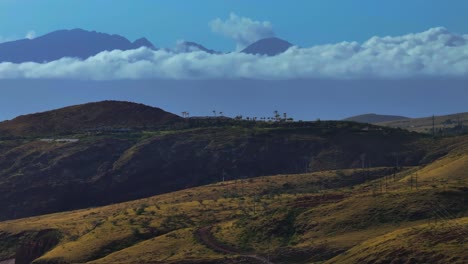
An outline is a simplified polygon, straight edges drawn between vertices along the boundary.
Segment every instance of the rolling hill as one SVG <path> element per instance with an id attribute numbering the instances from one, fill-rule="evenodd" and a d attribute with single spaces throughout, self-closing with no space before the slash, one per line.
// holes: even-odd
<path id="1" fill-rule="evenodd" d="M 0 219 L 9 219 L 56 212 L 126 201 L 215 182 L 223 178 L 228 179 L 250 178 L 266 175 L 364 167 L 395 166 L 397 158 L 399 166 L 414 166 L 431 162 L 444 153 L 433 153 L 433 148 L 445 143 L 441 140 L 431 143 L 427 136 L 401 130 L 387 129 L 349 122 L 326 121 L 314 122 L 259 122 L 230 119 L 184 119 L 157 108 L 127 102 L 106 101 L 73 106 L 36 114 L 21 116 L 12 120 L 0 123 L 0 204 Z"/>
<path id="2" fill-rule="evenodd" d="M 453 133 L 459 131 L 466 131 L 466 127 L 468 126 L 468 113 L 458 113 L 447 115 L 438 116 L 434 116 L 434 126 L 436 130 L 436 134 Z M 382 121 L 375 124 L 378 125 L 385 126 L 389 127 L 407 129 L 407 130 L 425 133 L 432 133 L 432 129 L 433 117 L 425 117 L 423 118 L 415 118 L 400 120 L 386 121 Z"/>
<path id="3" fill-rule="evenodd" d="M 122 128 L 127 129 L 151 127 L 155 127 L 173 123 L 183 120 L 180 117 L 157 108 L 135 103 L 120 101 L 104 101 L 72 106 L 50 111 L 39 113 L 20 116 L 12 120 L 0 122 L 0 137 L 11 136 L 47 136 L 71 133 L 82 132 L 86 130 L 102 130 L 108 128 Z"/>
<path id="4" fill-rule="evenodd" d="M 444 152 L 435 162 L 420 166 L 413 166 L 397 169 L 389 167 L 332 170 L 299 174 L 284 174 L 220 182 L 133 201 L 94 208 L 14 220 L 0 223 L 0 260 L 16 259 L 16 263 L 104 263 L 134 264 L 159 263 L 386 263 L 466 263 L 468 256 L 466 249 L 468 224 L 467 219 L 468 205 L 464 202 L 468 191 L 466 166 L 460 166 L 457 160 L 465 160 L 468 154 L 468 136 L 447 139 L 430 151 L 434 154 Z"/>
<path id="5" fill-rule="evenodd" d="M 372 124 L 386 122 L 398 120 L 406 120 L 410 119 L 410 118 L 402 116 L 386 115 L 382 115 L 376 114 L 371 113 L 373 114 L 366 114 L 350 117 L 343 120 L 346 121 L 351 121 L 363 123 L 370 123 Z"/>

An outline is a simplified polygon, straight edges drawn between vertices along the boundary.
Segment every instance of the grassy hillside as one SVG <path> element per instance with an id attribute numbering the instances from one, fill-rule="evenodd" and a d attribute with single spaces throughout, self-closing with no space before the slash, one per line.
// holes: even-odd
<path id="1" fill-rule="evenodd" d="M 399 166 L 414 166 L 424 164 L 433 160 L 444 153 L 439 154 L 431 149 L 443 144 L 445 139 L 433 140 L 423 135 L 395 129 L 386 129 L 350 122 L 320 122 L 274 123 L 228 120 L 188 120 L 177 128 L 149 128 L 126 132 L 75 133 L 66 136 L 78 139 L 78 142 L 45 142 L 34 136 L 0 140 L 0 167 L 0 219 L 9 219 L 95 206 L 130 200 L 220 181 L 223 177 L 227 180 L 249 178 L 265 175 L 286 174 L 348 168 L 395 166 L 398 160 Z"/>
<path id="2" fill-rule="evenodd" d="M 411 166 L 395 171 L 393 167 L 333 170 L 301 174 L 287 174 L 222 182 L 160 195 L 144 199 L 101 207 L 14 220 L 0 223 L 0 259 L 15 258 L 15 252 L 40 252 L 33 263 L 229 263 L 315 263 L 319 262 L 340 263 L 372 262 L 379 263 L 466 263 L 468 256 L 466 249 L 468 206 L 466 200 L 468 193 L 468 176 L 465 164 L 468 155 L 467 138 L 449 139 L 440 146 L 433 146 L 432 153 L 439 156 L 435 162 L 420 166 Z M 48 236 L 38 235 L 39 231 L 47 232 Z"/>
<path id="3" fill-rule="evenodd" d="M 166 112 L 161 109 L 148 106 L 141 104 L 119 101 L 101 101 L 103 102 L 90 103 L 72 106 L 50 111 L 20 116 L 12 120 L 0 122 L 0 138 L 5 137 L 9 137 L 50 136 L 54 136 L 64 134 L 74 133 L 85 130 L 124 129 L 155 127 L 171 124 L 182 121 L 179 116 Z"/>
<path id="4" fill-rule="evenodd" d="M 468 113 L 459 113 L 455 114 L 440 116 L 435 116 L 434 122 L 437 135 L 451 134 L 455 133 L 466 132 L 466 128 L 468 125 Z M 402 120 L 395 120 L 393 121 L 379 122 L 375 124 L 379 125 L 396 128 L 400 128 L 423 133 L 432 133 L 432 117 L 426 117 L 424 118 L 414 118 Z"/>
<path id="5" fill-rule="evenodd" d="M 466 251 L 466 243 L 468 243 L 468 233 L 466 229 L 468 225 L 468 217 L 464 217 L 451 220 L 448 220 L 438 224 L 436 222 L 418 225 L 414 227 L 400 229 L 380 237 L 368 240 L 359 245 L 352 248 L 345 254 L 340 255 L 326 262 L 327 263 L 409 263 L 413 262 L 424 263 L 466 263 L 468 260 L 468 255 Z"/>

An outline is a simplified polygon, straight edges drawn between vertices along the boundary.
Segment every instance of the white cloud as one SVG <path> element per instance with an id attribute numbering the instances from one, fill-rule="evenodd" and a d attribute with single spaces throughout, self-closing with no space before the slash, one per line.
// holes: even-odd
<path id="1" fill-rule="evenodd" d="M 20 38 L 16 37 L 8 37 L 0 36 L 0 43 L 2 43 L 17 40 Z M 24 38 L 29 39 L 34 39 L 36 36 L 36 32 L 32 30 L 30 30 L 25 34 Z"/>
<path id="2" fill-rule="evenodd" d="M 28 39 L 34 39 L 36 36 L 36 32 L 32 30 L 30 32 L 29 30 L 26 34 L 25 38 Z"/>
<path id="3" fill-rule="evenodd" d="M 237 46 L 237 51 L 249 45 L 258 40 L 265 38 L 272 37 L 275 35 L 271 23 L 267 21 L 259 22 L 261 21 L 255 21 L 249 18 L 240 17 L 233 13 L 231 13 L 228 19 L 224 21 L 218 18 L 210 22 L 210 25 L 213 32 L 221 34 L 227 37 L 231 38 L 235 41 Z"/>
<path id="4" fill-rule="evenodd" d="M 3 36 L 0 36 L 0 43 L 8 42 L 14 40 L 12 38 Z"/>
<path id="5" fill-rule="evenodd" d="M 0 63 L 0 78 L 57 78 L 102 80 L 125 79 L 268 79 L 311 79 L 315 78 L 336 79 L 370 79 L 431 78 L 435 77 L 452 78 L 468 78 L 468 35 L 453 34 L 444 28 L 434 28 L 424 32 L 396 37 L 374 37 L 363 43 L 347 42 L 303 48 L 293 47 L 279 55 L 271 57 L 239 53 L 219 54 L 210 54 L 200 51 L 189 53 L 174 53 L 162 50 L 155 51 L 147 48 L 125 51 L 116 50 L 108 52 L 103 52 L 85 60 L 66 58 L 46 63 Z"/>

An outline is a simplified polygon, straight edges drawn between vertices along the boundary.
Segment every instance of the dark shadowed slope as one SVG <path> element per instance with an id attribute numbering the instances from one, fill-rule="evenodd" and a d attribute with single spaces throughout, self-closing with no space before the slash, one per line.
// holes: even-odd
<path id="1" fill-rule="evenodd" d="M 74 29 L 72 30 L 60 30 L 32 39 L 25 39 L 3 43 L 0 44 L 0 62 L 11 62 L 15 63 L 30 62 L 36 62 L 41 63 L 47 61 L 51 61 L 66 57 L 72 57 L 84 59 L 97 54 L 103 51 L 120 50 L 127 50 L 139 48 L 144 46 L 150 48 L 154 48 L 153 44 L 144 38 L 139 39 L 132 43 L 124 37 L 117 35 L 113 35 L 92 31 L 88 31 L 80 29 Z"/>
<path id="2" fill-rule="evenodd" d="M 272 38 L 268 38 L 262 39 L 250 45 L 242 51 L 243 53 L 254 54 L 266 55 L 270 56 L 274 56 L 284 52 L 292 46 L 294 46 L 292 44 L 284 40 L 274 37 Z"/>
<path id="3" fill-rule="evenodd" d="M 0 133 L 4 135 L 19 136 L 52 135 L 58 133 L 78 132 L 89 129 L 94 129 L 106 127 L 115 128 L 132 128 L 155 127 L 161 125 L 165 125 L 182 119 L 176 115 L 166 112 L 161 109 L 140 104 L 121 101 L 101 101 L 103 102 L 90 103 L 62 108 L 55 110 L 39 113 L 20 116 L 12 120 L 0 122 Z"/>
<path id="4" fill-rule="evenodd" d="M 77 142 L 69 143 L 45 142 L 34 138 L 0 140 L 0 219 L 9 219 L 131 200 L 180 189 L 219 181 L 223 175 L 227 179 L 251 178 L 263 175 L 283 174 L 325 170 L 332 168 L 352 168 L 361 167 L 363 157 L 372 157 L 372 166 L 391 166 L 395 164 L 394 152 L 405 153 L 405 158 L 400 159 L 401 166 L 418 165 L 426 155 L 422 135 L 388 128 L 362 131 L 363 124 L 345 122 L 293 123 L 277 124 L 267 124 L 250 127 L 255 123 L 239 122 L 234 126 L 222 126 L 221 122 L 235 122 L 230 120 L 188 120 L 182 123 L 187 129 L 146 130 L 123 133 L 79 134 L 66 136 L 81 139 Z M 126 119 L 123 111 L 111 115 L 115 120 Z M 219 127 L 198 127 L 209 122 Z"/>
<path id="5" fill-rule="evenodd" d="M 375 114 L 371 113 L 373 114 L 366 114 L 350 117 L 343 120 L 348 121 L 353 121 L 363 123 L 376 123 L 392 121 L 399 120 L 405 120 L 410 118 L 402 116 L 384 115 Z"/>

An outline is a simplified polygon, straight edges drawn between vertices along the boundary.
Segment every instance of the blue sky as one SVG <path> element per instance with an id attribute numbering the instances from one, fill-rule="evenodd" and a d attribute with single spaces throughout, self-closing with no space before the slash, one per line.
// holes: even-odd
<path id="1" fill-rule="evenodd" d="M 79 28 L 122 35 L 132 40 L 145 36 L 158 47 L 173 47 L 178 40 L 195 41 L 215 50 L 233 51 L 239 43 L 239 39 L 225 37 L 227 32 L 240 21 L 247 25 L 264 25 L 252 30 L 254 37 L 271 33 L 271 28 L 277 36 L 300 46 L 275 57 L 266 57 L 236 53 L 213 55 L 204 53 L 182 54 L 144 49 L 120 52 L 101 53 L 87 60 L 66 59 L 45 63 L 0 63 L 0 120 L 10 119 L 20 114 L 42 111 L 73 104 L 110 99 L 135 101 L 159 107 L 175 113 L 188 111 L 195 115 L 209 115 L 214 108 L 229 115 L 266 116 L 276 110 L 289 113 L 297 119 L 339 119 L 358 114 L 371 113 L 391 114 L 417 117 L 468 111 L 468 0 L 282 0 L 203 0 L 138 0 L 0 0 L 0 42 L 22 38 L 29 34 L 39 36 L 55 30 Z M 222 29 L 214 33 L 212 22 L 217 19 Z M 344 41 L 356 41 L 360 43 L 340 43 Z M 234 34 L 242 32 L 243 25 Z"/>
<path id="2" fill-rule="evenodd" d="M 250 81 L 240 80 L 166 81 L 162 80 L 90 81 L 56 80 L 0 80 L 0 86 L 3 94 L 0 98 L 0 120 L 10 119 L 18 115 L 48 110 L 81 103 L 105 100 L 123 100 L 137 102 L 157 107 L 180 115 L 181 111 L 188 111 L 193 116 L 203 116 L 212 115 L 212 110 L 221 111 L 228 116 L 238 115 L 264 117 L 272 116 L 274 110 L 287 113 L 296 120 L 341 119 L 351 116 L 366 113 L 374 113 L 400 115 L 412 117 L 423 117 L 468 111 L 468 91 L 465 80 L 348 80 L 340 81 L 334 80 Z"/>
<path id="3" fill-rule="evenodd" d="M 212 48 L 225 51 L 234 49 L 235 45 L 232 40 L 215 34 L 210 30 L 209 22 L 217 18 L 226 19 L 231 12 L 260 21 L 270 21 L 277 35 L 297 45 L 306 46 L 345 41 L 364 41 L 375 35 L 382 36 L 389 35 L 393 36 L 416 32 L 421 32 L 433 27 L 443 26 L 456 33 L 468 33 L 468 0 L 394 0 L 390 1 L 358 0 L 351 1 L 341 0 L 297 0 L 291 1 L 253 0 L 209 0 L 199 1 L 173 0 L 169 1 L 151 0 L 130 1 L 126 0 L 45 0 L 41 1 L 29 0 L 0 0 L 0 39 L 15 39 L 24 37 L 30 30 L 39 35 L 59 29 L 81 28 L 123 35 L 132 40 L 144 36 L 160 47 L 169 47 L 174 45 L 177 40 L 189 40 L 198 42 Z"/>

